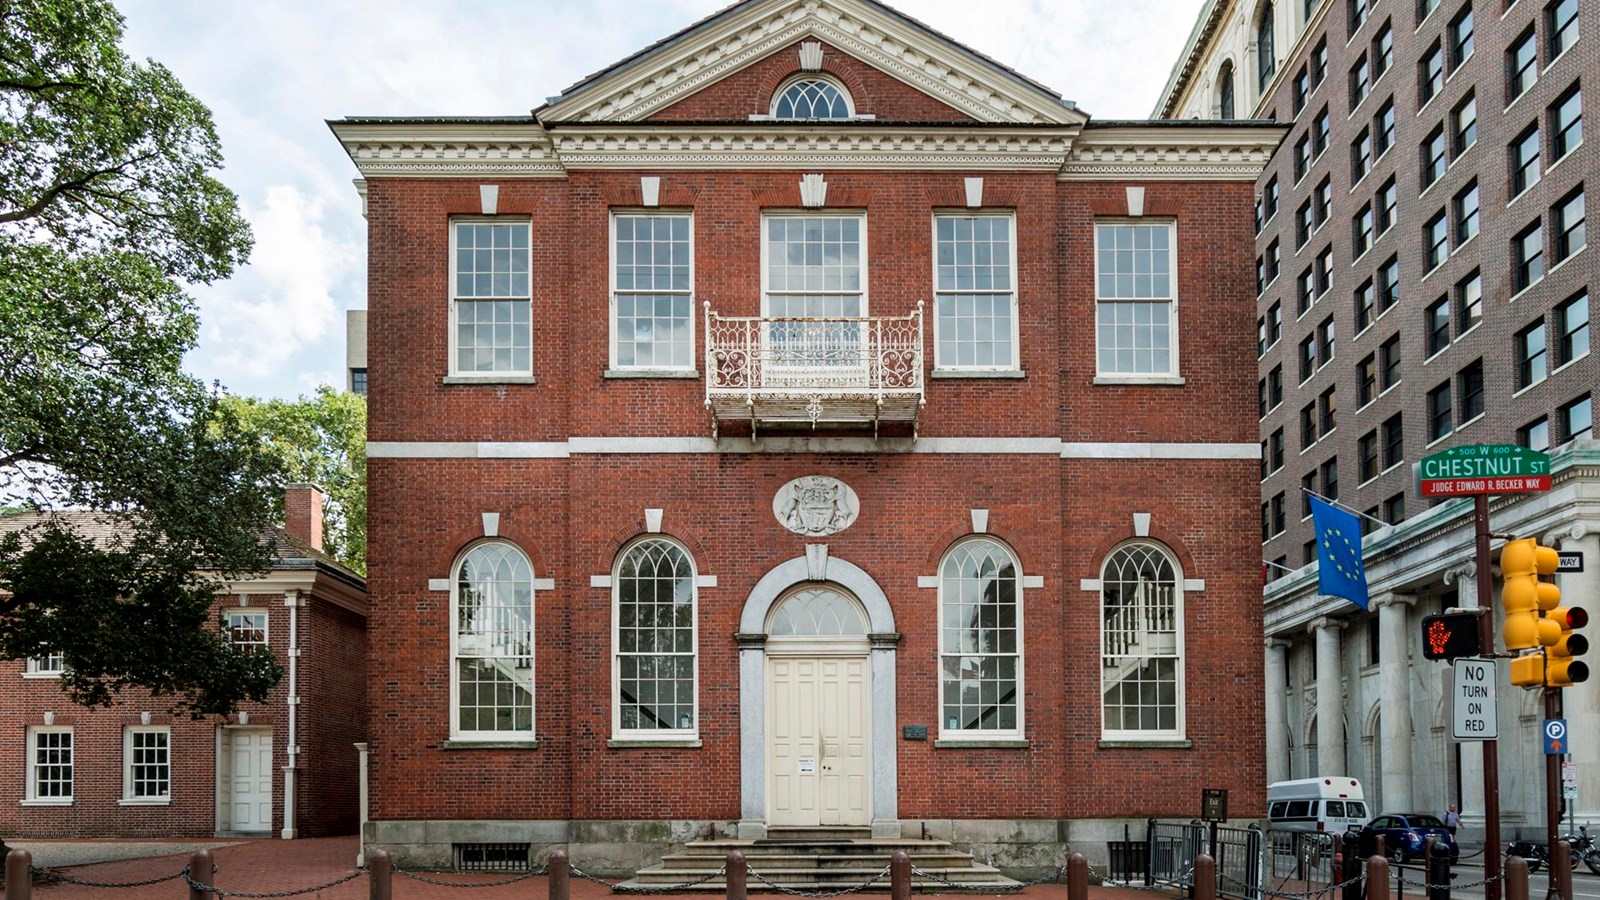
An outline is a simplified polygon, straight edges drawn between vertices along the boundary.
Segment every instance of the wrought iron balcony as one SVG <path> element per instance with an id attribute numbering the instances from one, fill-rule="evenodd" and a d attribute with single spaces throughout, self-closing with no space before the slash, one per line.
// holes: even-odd
<path id="1" fill-rule="evenodd" d="M 915 312 L 907 316 L 838 318 L 768 318 L 719 316 L 705 303 L 707 406 L 712 414 L 714 434 L 719 423 L 749 421 L 753 436 L 762 425 L 808 425 L 812 428 L 872 425 L 875 435 L 881 422 L 907 423 L 914 429 L 924 400 L 923 347 L 923 310 L 920 301 Z"/>

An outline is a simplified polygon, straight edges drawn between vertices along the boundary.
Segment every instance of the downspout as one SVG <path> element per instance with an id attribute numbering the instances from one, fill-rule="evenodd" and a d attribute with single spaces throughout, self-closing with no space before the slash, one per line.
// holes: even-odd
<path id="1" fill-rule="evenodd" d="M 365 844 L 366 828 L 369 818 L 369 788 L 368 784 L 369 764 L 369 748 L 367 742 L 354 743 L 359 755 L 359 814 L 357 868 L 365 868 Z"/>
<path id="2" fill-rule="evenodd" d="M 297 838 L 295 808 L 297 763 L 299 752 L 297 741 L 297 713 L 300 702 L 297 681 L 298 660 L 300 653 L 298 638 L 298 610 L 303 602 L 299 591 L 290 590 L 285 593 L 285 605 L 289 610 L 288 677 L 287 715 L 288 727 L 285 764 L 283 826 L 281 837 L 287 841 Z"/>

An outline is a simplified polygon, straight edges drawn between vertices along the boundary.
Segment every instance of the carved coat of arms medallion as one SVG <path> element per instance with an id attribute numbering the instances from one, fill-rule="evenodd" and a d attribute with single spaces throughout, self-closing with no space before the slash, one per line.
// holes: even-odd
<path id="1" fill-rule="evenodd" d="M 781 524 L 791 531 L 804 536 L 821 536 L 834 534 L 850 526 L 859 514 L 859 498 L 851 488 L 840 480 L 828 476 L 810 475 L 792 480 L 778 490 L 773 501 L 774 515 Z"/>

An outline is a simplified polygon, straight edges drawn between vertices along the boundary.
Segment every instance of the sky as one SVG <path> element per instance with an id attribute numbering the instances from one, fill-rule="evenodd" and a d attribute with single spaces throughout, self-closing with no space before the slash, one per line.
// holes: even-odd
<path id="1" fill-rule="evenodd" d="M 364 222 L 352 181 L 358 174 L 324 122 L 351 115 L 522 115 L 579 79 L 726 6 L 731 0 L 343 0 L 116 0 L 126 20 L 125 48 L 132 57 L 164 63 L 214 113 L 226 162 L 220 177 L 236 194 L 256 237 L 251 262 L 226 282 L 194 287 L 202 318 L 199 345 L 187 358 L 188 370 L 239 395 L 290 398 L 344 382 L 345 310 L 366 307 Z M 1148 117 L 1203 0 L 890 0 L 897 9 L 1058 91 L 1098 119 Z"/>

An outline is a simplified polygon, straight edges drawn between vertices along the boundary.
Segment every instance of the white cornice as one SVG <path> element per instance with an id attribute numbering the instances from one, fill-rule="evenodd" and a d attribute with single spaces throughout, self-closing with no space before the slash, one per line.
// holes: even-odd
<path id="1" fill-rule="evenodd" d="M 558 129 L 552 133 L 557 155 L 568 169 L 771 169 L 814 168 L 869 170 L 1059 170 L 1069 151 L 1077 129 L 1014 130 L 925 127 L 921 128 L 851 127 L 797 131 L 735 127 L 635 128 L 605 126 L 593 128 Z"/>
<path id="2" fill-rule="evenodd" d="M 553 151 L 549 137 L 537 123 L 517 124 L 358 123 L 338 122 L 330 125 L 363 177 L 403 176 L 418 177 L 477 177 L 503 175 L 526 177 L 564 177 L 565 171 Z"/>
<path id="3" fill-rule="evenodd" d="M 961 49 L 939 35 L 915 28 L 879 8 L 852 0 L 771 0 L 749 4 L 708 22 L 700 29 L 605 75 L 539 112 L 543 121 L 637 121 L 804 37 L 820 39 L 983 122 L 1076 125 L 1088 118 L 1053 95 Z"/>
<path id="4" fill-rule="evenodd" d="M 1140 180 L 1145 181 L 1254 181 L 1260 174 L 1287 129 L 1279 128 L 1248 128 L 1176 126 L 1167 127 L 1134 125 L 1086 130 L 1075 140 L 1070 157 L 1057 177 L 1064 181 Z"/>

